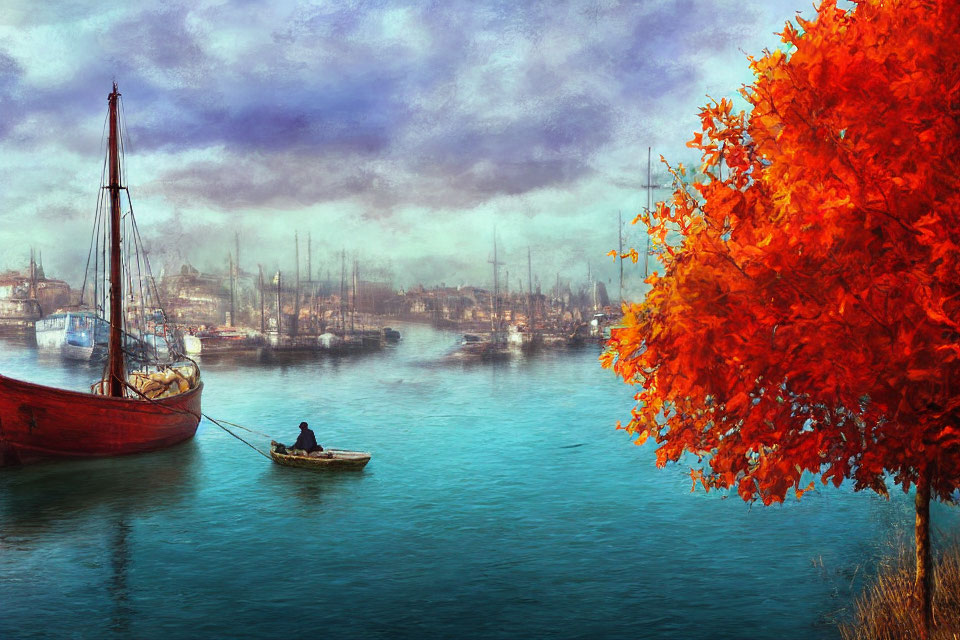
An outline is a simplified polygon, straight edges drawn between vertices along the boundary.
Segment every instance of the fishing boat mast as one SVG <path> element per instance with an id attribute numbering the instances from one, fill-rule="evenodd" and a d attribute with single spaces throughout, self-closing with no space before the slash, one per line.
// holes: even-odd
<path id="1" fill-rule="evenodd" d="M 500 317 L 499 264 L 497 251 L 496 228 L 494 228 L 493 243 L 493 259 L 491 263 L 493 266 L 493 292 L 491 300 L 491 325 L 492 339 L 495 343 L 499 341 Z"/>
<path id="2" fill-rule="evenodd" d="M 239 231 L 235 231 L 235 253 L 236 271 L 237 279 L 239 282 L 240 268 L 240 244 Z"/>
<path id="3" fill-rule="evenodd" d="M 110 194 L 111 216 L 110 271 L 110 329 L 108 351 L 108 361 L 109 395 L 113 397 L 124 397 L 125 368 L 122 341 L 122 292 L 121 251 L 120 247 L 121 237 L 120 193 L 121 185 L 118 133 L 118 100 L 120 96 L 114 81 L 112 93 L 108 95 L 109 111 L 109 180 L 108 189 Z"/>
<path id="4" fill-rule="evenodd" d="M 648 146 L 647 185 L 646 183 L 647 199 L 647 215 L 650 216 L 650 211 L 652 206 L 651 195 L 652 184 L 651 181 L 651 162 L 652 148 Z M 646 236 L 646 244 L 644 256 L 644 278 L 648 277 L 649 262 L 650 246 L 649 223 L 648 226 Z"/>
<path id="5" fill-rule="evenodd" d="M 235 315 L 235 277 L 233 255 L 228 253 L 229 263 L 230 302 L 230 318 L 228 323 L 227 321 L 227 326 L 236 326 Z"/>
<path id="6" fill-rule="evenodd" d="M 352 287 L 351 310 L 351 333 L 355 332 L 356 319 L 358 306 L 358 260 L 354 257 L 352 276 Z"/>
<path id="7" fill-rule="evenodd" d="M 346 334 L 345 315 L 345 249 L 342 248 L 341 253 L 341 267 L 340 290 L 340 302 L 339 307 L 340 327 L 344 334 Z"/>
<path id="8" fill-rule="evenodd" d="M 123 126 L 119 121 L 121 95 L 115 82 L 108 96 L 108 122 L 107 155 L 102 171 L 89 256 L 100 256 L 110 242 L 109 274 L 106 259 L 88 263 L 85 272 L 93 266 L 93 282 L 104 281 L 103 289 L 94 285 L 98 313 L 105 310 L 107 302 L 96 295 L 101 291 L 109 294 L 109 334 L 107 359 L 100 380 L 86 393 L 21 381 L 0 375 L 0 415 L 4 418 L 0 433 L 0 465 L 50 458 L 83 458 L 131 454 L 158 450 L 194 437 L 200 419 L 202 384 L 196 364 L 168 364 L 177 375 L 166 384 L 149 367 L 167 367 L 148 360 L 146 332 L 151 331 L 154 347 L 159 336 L 167 331 L 156 332 L 165 319 L 129 199 L 125 218 L 120 213 L 120 190 L 127 191 L 123 174 Z M 134 292 L 139 284 L 140 315 L 127 317 L 124 307 L 124 290 Z M 142 314 L 150 295 L 144 291 L 145 282 L 153 287 L 154 302 L 158 307 L 148 323 Z M 128 383 L 126 372 L 133 362 L 143 362 L 144 366 Z M 137 269 L 137 280 L 130 275 L 127 288 L 123 286 L 124 271 L 130 274 Z M 125 321 L 131 322 L 131 343 L 126 343 Z M 161 389 L 145 386 L 146 379 L 161 384 Z M 107 230 L 107 201 L 109 197 L 109 226 Z M 110 284 L 108 291 L 104 283 L 109 275 Z M 123 257 L 122 248 L 131 247 Z M 90 331 L 96 333 L 97 322 Z M 133 393 L 124 393 L 129 386 Z"/>
<path id="9" fill-rule="evenodd" d="M 260 330 L 261 334 L 265 334 L 265 325 L 264 302 L 264 297 L 263 293 L 264 285 L 263 272 L 262 265 L 258 264 L 259 280 L 260 306 Z"/>
<path id="10" fill-rule="evenodd" d="M 554 299 L 558 307 L 562 307 L 562 304 L 560 302 L 560 282 L 559 271 L 556 274 L 556 282 L 555 286 Z"/>
<path id="11" fill-rule="evenodd" d="M 623 236 L 622 215 L 622 211 L 618 211 L 618 256 L 622 256 L 623 252 Z M 622 308 L 623 303 L 623 261 L 621 257 L 619 261 L 619 301 Z"/>
<path id="12" fill-rule="evenodd" d="M 276 292 L 277 310 L 277 345 L 279 346 L 282 342 L 282 316 L 281 293 L 281 272 L 279 269 L 276 276 L 277 288 Z"/>
<path id="13" fill-rule="evenodd" d="M 293 319 L 290 331 L 291 337 L 297 337 L 299 330 L 300 298 L 300 274 L 299 251 L 299 240 L 298 233 L 295 231 L 295 284 L 294 307 Z"/>
<path id="14" fill-rule="evenodd" d="M 534 324 L 535 309 L 534 306 L 534 301 L 532 285 L 532 266 L 531 251 L 528 244 L 528 323 L 532 331 Z"/>

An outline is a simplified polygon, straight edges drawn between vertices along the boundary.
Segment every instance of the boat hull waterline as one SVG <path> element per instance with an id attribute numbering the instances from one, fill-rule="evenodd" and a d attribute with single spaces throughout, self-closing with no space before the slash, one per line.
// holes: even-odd
<path id="1" fill-rule="evenodd" d="M 270 454 L 272 459 L 279 465 L 316 470 L 361 470 L 370 460 L 371 454 L 367 452 L 352 451 L 339 449 L 326 449 L 325 452 L 332 454 L 332 457 L 324 458 L 277 453 L 275 444 L 271 442 Z"/>
<path id="2" fill-rule="evenodd" d="M 184 393 L 152 401 L 133 398 L 120 398 L 66 390 L 18 380 L 0 375 L 0 466 L 49 459 L 78 458 L 115 456 L 154 451 L 180 443 L 194 436 L 200 420 L 202 383 Z"/>

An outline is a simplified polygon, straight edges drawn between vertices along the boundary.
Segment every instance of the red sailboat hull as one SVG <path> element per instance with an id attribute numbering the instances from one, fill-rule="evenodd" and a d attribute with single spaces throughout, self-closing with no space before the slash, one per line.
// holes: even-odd
<path id="1" fill-rule="evenodd" d="M 184 441 L 194 436 L 200 419 L 202 382 L 195 388 L 182 394 L 153 401 L 105 396 L 54 388 L 13 379 L 0 375 L 0 466 L 53 458 L 77 458 L 124 455 L 158 450 Z"/>

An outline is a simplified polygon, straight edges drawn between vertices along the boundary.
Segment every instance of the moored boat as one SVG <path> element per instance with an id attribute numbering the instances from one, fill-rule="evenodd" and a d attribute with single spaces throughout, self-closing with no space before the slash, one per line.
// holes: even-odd
<path id="1" fill-rule="evenodd" d="M 386 339 L 379 329 L 357 329 L 353 330 L 329 330 L 317 336 L 315 345 L 320 351 L 334 355 L 340 355 L 357 354 L 380 350 L 383 346 Z"/>
<path id="2" fill-rule="evenodd" d="M 368 452 L 354 451 L 338 449 L 326 449 L 322 452 L 312 454 L 294 455 L 283 444 L 271 440 L 270 454 L 273 461 L 280 465 L 317 470 L 361 470 L 369 461 L 372 455 Z"/>
<path id="3" fill-rule="evenodd" d="M 39 349 L 58 352 L 67 359 L 82 360 L 94 359 L 98 351 L 105 354 L 109 336 L 109 323 L 92 311 L 82 310 L 80 311 L 59 311 L 37 321 L 35 325 L 36 342 Z"/>
<path id="4" fill-rule="evenodd" d="M 2 423 L 0 434 L 0 466 L 32 462 L 52 458 L 82 458 L 121 455 L 153 451 L 174 445 L 194 437 L 201 410 L 202 381 L 185 393 L 150 401 L 141 398 L 117 397 L 65 390 L 13 379 L 0 375 L 0 416 Z"/>
<path id="5" fill-rule="evenodd" d="M 460 341 L 458 346 L 450 355 L 454 357 L 487 360 L 504 358 L 510 355 L 506 341 L 495 340 L 496 336 L 490 335 L 464 334 Z"/>
<path id="6" fill-rule="evenodd" d="M 511 348 L 518 349 L 525 351 L 533 351 L 543 344 L 542 334 L 527 325 L 509 325 L 507 335 L 507 343 Z"/>
<path id="7" fill-rule="evenodd" d="M 210 355 L 220 353 L 232 353 L 242 351 L 255 351 L 265 346 L 266 342 L 263 335 L 253 330 L 234 327 L 215 327 L 197 332 L 194 337 L 200 341 L 199 355 Z"/>
<path id="8" fill-rule="evenodd" d="M 182 342 L 185 354 L 190 355 L 200 355 L 202 352 L 202 343 L 201 339 L 194 335 L 190 334 L 186 334 L 182 336 Z"/>
<path id="9" fill-rule="evenodd" d="M 178 366 L 148 361 L 146 353 L 128 354 L 123 336 L 145 331 L 148 324 L 142 307 L 139 313 L 124 314 L 123 259 L 120 242 L 124 230 L 137 246 L 137 262 L 134 268 L 146 273 L 150 283 L 149 264 L 139 262 L 143 253 L 132 207 L 121 218 L 120 191 L 130 194 L 121 183 L 120 126 L 118 119 L 119 92 L 115 83 L 109 97 L 108 184 L 101 186 L 97 219 L 110 227 L 94 238 L 109 236 L 109 288 L 107 284 L 107 266 L 103 265 L 103 286 L 96 289 L 100 292 L 109 291 L 109 298 L 98 302 L 98 308 L 109 308 L 109 335 L 107 343 L 107 361 L 102 378 L 93 385 L 91 393 L 50 387 L 0 376 L 0 464 L 15 464 L 45 458 L 108 456 L 147 452 L 170 446 L 194 437 L 201 415 L 202 384 L 196 364 Z M 131 365 L 140 365 L 139 370 L 128 371 L 128 355 Z M 95 272 L 93 279 L 99 283 L 100 273 Z M 123 230 L 124 218 L 129 226 Z"/>

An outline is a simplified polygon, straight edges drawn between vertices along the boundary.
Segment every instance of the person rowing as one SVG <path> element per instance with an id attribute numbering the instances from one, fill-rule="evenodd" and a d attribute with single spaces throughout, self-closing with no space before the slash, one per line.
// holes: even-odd
<path id="1" fill-rule="evenodd" d="M 299 449 L 304 451 L 308 454 L 314 452 L 323 452 L 323 447 L 318 444 L 314 433 L 309 427 L 307 422 L 301 422 L 299 426 L 300 433 L 292 449 Z"/>

